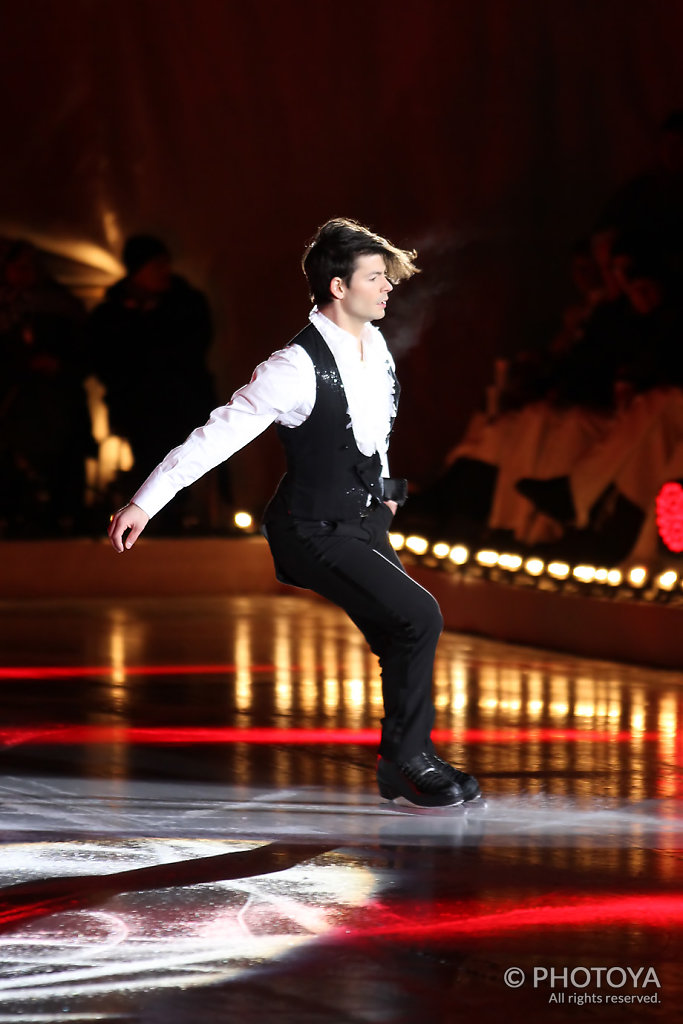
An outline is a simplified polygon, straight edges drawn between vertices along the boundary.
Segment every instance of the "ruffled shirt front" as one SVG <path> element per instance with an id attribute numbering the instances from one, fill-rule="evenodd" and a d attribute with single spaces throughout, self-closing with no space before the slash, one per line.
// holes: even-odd
<path id="1" fill-rule="evenodd" d="M 362 454 L 370 457 L 377 451 L 381 456 L 386 455 L 391 422 L 396 413 L 394 367 L 394 363 L 381 332 L 369 322 L 365 324 L 361 339 L 362 359 L 359 354 L 357 340 L 314 307 L 309 316 L 310 321 L 322 335 L 332 352 L 338 367 L 348 402 L 349 425 L 353 432 L 356 443 Z"/>
<path id="2" fill-rule="evenodd" d="M 213 410 L 206 424 L 195 429 L 183 444 L 169 452 L 131 499 L 152 517 L 179 491 L 244 447 L 274 422 L 291 429 L 306 421 L 314 406 L 316 397 L 315 369 L 309 356 L 298 344 L 291 344 L 273 354 L 256 368 L 250 382 L 236 392 L 228 403 Z M 365 324 L 361 340 L 362 358 L 356 338 L 336 325 L 314 307 L 309 318 L 329 346 L 338 366 L 348 403 L 349 427 L 362 454 L 370 456 L 376 452 L 380 455 L 383 476 L 389 477 L 387 453 L 390 428 L 396 410 L 394 364 L 381 332 L 370 323 Z"/>

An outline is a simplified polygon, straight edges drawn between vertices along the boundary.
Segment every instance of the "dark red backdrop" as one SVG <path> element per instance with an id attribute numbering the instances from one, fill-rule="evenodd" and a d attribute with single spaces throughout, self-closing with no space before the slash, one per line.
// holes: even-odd
<path id="1" fill-rule="evenodd" d="M 361 218 L 396 240 L 422 249 L 424 274 L 398 292 L 386 331 L 398 354 L 404 396 L 393 456 L 394 470 L 423 480 L 433 473 L 483 393 L 493 357 L 547 336 L 568 293 L 567 254 L 573 240 L 588 230 L 603 201 L 619 182 L 649 163 L 662 116 L 683 102 L 683 5 L 662 0 L 476 0 L 403 0 L 234 3 L 224 0 L 32 0 L 5 8 L 0 35 L 0 76 L 3 92 L 3 155 L 0 164 L 0 233 L 26 235 L 87 264 L 76 269 L 81 283 L 98 279 L 92 267 L 118 254 L 127 232 L 156 231 L 174 246 L 182 270 L 209 293 L 219 326 L 213 361 L 225 396 L 247 378 L 253 365 L 297 331 L 309 308 L 298 262 L 303 244 L 319 222 L 337 213 Z M 238 494 L 254 506 L 268 494 L 280 460 L 273 439 L 262 439 L 235 461 Z"/>

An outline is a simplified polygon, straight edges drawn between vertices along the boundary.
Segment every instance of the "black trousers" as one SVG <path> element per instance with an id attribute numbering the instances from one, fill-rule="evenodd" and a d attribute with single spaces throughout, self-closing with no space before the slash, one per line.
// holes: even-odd
<path id="1" fill-rule="evenodd" d="M 443 622 L 439 606 L 431 594 L 408 576 L 389 541 L 388 530 L 393 515 L 386 504 L 377 504 L 367 516 L 354 522 L 319 522 L 293 519 L 286 514 L 268 515 L 264 529 L 274 559 L 278 580 L 312 590 L 343 609 L 362 632 L 380 662 L 384 708 L 380 754 L 390 760 L 402 761 L 421 751 L 432 749 L 430 735 L 433 722 L 432 679 L 434 657 Z"/>

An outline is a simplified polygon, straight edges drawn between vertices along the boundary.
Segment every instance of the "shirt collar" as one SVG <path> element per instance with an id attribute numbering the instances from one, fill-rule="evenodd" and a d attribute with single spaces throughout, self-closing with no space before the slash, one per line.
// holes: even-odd
<path id="1" fill-rule="evenodd" d="M 309 320 L 319 331 L 327 343 L 336 350 L 343 344 L 345 352 L 350 341 L 357 345 L 358 339 L 349 332 L 340 327 L 321 312 L 315 305 L 309 315 Z M 381 332 L 368 321 L 364 325 L 361 339 L 364 345 L 371 347 L 377 336 Z"/>

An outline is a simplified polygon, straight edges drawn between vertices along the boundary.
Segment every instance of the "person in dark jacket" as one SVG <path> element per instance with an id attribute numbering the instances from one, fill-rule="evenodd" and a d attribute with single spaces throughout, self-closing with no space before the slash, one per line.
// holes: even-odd
<path id="1" fill-rule="evenodd" d="M 215 389 L 206 361 L 213 334 L 211 312 L 205 296 L 172 270 L 171 256 L 164 242 L 154 236 L 137 235 L 128 239 L 123 250 L 123 261 L 128 274 L 109 289 L 103 302 L 92 311 L 89 325 L 90 353 L 93 369 L 105 387 L 111 432 L 128 440 L 132 449 L 136 477 L 143 477 L 149 474 L 159 460 L 159 453 L 180 444 L 207 410 L 218 404 Z M 130 372 L 130 355 L 136 371 Z"/>

